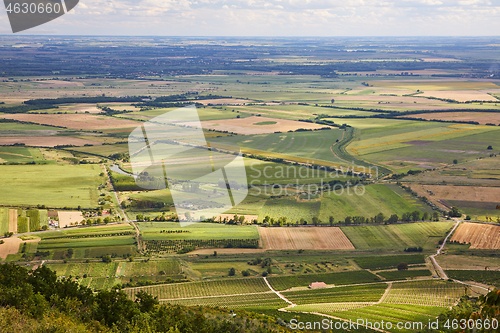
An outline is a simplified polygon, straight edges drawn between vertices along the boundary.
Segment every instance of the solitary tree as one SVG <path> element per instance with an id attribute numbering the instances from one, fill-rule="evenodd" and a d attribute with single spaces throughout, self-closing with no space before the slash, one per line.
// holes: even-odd
<path id="1" fill-rule="evenodd" d="M 408 270 L 408 264 L 406 263 L 401 263 L 397 265 L 398 272 L 399 271 Z"/>
<path id="2" fill-rule="evenodd" d="M 452 208 L 449 212 L 449 216 L 452 217 L 461 217 L 462 215 L 459 211 L 457 207 L 452 207 Z"/>

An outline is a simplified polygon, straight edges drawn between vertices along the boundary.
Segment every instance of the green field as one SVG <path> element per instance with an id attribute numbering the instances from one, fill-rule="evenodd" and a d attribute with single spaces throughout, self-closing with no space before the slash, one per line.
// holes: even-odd
<path id="1" fill-rule="evenodd" d="M 423 222 L 421 223 L 416 223 L 396 225 L 376 226 L 363 226 L 341 227 L 344 232 L 358 250 L 397 250 L 402 251 L 408 247 L 421 247 L 425 250 L 433 250 L 437 245 L 439 240 L 444 238 L 446 234 L 451 228 L 453 224 L 452 222 Z"/>
<path id="2" fill-rule="evenodd" d="M 0 131 L 1 133 L 10 135 L 15 134 L 19 132 L 29 132 L 44 131 L 54 131 L 59 129 L 54 127 L 36 124 L 23 123 L 17 122 L 0 122 Z"/>
<path id="3" fill-rule="evenodd" d="M 66 149 L 72 152 L 80 152 L 104 157 L 108 157 L 115 154 L 119 154 L 128 153 L 129 149 L 128 148 L 128 144 L 123 144 L 102 145 L 96 146 L 80 147 L 76 147 L 68 148 Z"/>
<path id="4" fill-rule="evenodd" d="M 262 307 L 262 309 L 276 308 L 276 309 L 285 307 L 288 304 L 282 300 L 274 293 L 270 292 L 265 293 L 249 294 L 243 296 L 239 295 L 234 295 L 215 297 L 200 297 L 189 299 L 178 299 L 159 301 L 162 303 L 168 303 L 189 306 L 205 306 L 227 308 L 232 309 L 243 308 L 247 310 L 256 310 L 258 313 Z"/>
<path id="5" fill-rule="evenodd" d="M 485 149 L 490 145 L 500 145 L 498 129 L 491 126 L 486 126 L 459 124 L 445 124 L 434 122 L 408 121 L 380 119 L 329 119 L 335 121 L 343 121 L 358 129 L 355 140 L 348 146 L 348 152 L 354 156 L 376 164 L 381 164 L 399 172 L 406 171 L 410 169 L 427 169 L 438 167 L 443 163 L 450 164 L 456 158 L 461 162 L 470 161 L 482 157 L 486 157 L 490 153 Z"/>
<path id="6" fill-rule="evenodd" d="M 364 257 L 357 257 L 353 259 L 361 268 L 373 270 L 379 270 L 396 268 L 399 263 L 406 263 L 409 265 L 413 265 L 417 264 L 421 265 L 425 264 L 425 256 L 421 254 L 415 255 L 384 255 Z"/>
<path id="7" fill-rule="evenodd" d="M 266 200 L 264 205 L 259 212 L 259 221 L 262 221 L 265 216 L 268 216 L 275 219 L 278 219 L 286 216 L 290 223 L 295 223 L 301 219 L 305 219 L 307 221 L 311 221 L 313 217 L 317 217 L 321 206 L 321 202 L 317 200 L 313 201 L 299 201 L 292 199 L 283 198 L 281 199 L 270 199 Z"/>
<path id="8" fill-rule="evenodd" d="M 179 299 L 198 297 L 225 296 L 229 296 L 237 294 L 248 294 L 269 293 L 270 291 L 262 278 L 251 278 L 247 279 L 234 279 L 207 281 L 186 283 L 169 284 L 123 289 L 131 298 L 139 291 L 145 291 L 153 295 L 158 297 L 158 299 L 163 301 Z"/>
<path id="9" fill-rule="evenodd" d="M 432 273 L 428 270 L 403 270 L 401 271 L 392 271 L 378 272 L 377 274 L 383 277 L 388 280 L 399 280 L 412 279 L 416 277 L 430 277 Z"/>
<path id="10" fill-rule="evenodd" d="M 43 226 L 48 227 L 48 211 L 46 210 L 31 209 L 26 211 L 26 217 L 29 218 L 29 231 L 39 231 Z"/>
<path id="11" fill-rule="evenodd" d="M 394 282 L 384 302 L 392 304 L 420 305 L 424 304 L 429 306 L 448 307 L 454 305 L 460 297 L 467 294 L 467 289 L 464 285 L 457 283 L 439 280 L 425 280 L 427 281 Z"/>
<path id="12" fill-rule="evenodd" d="M 39 204 L 54 208 L 73 207 L 75 208 L 79 206 L 91 208 L 97 206 L 97 187 L 102 182 L 102 178 L 98 176 L 103 170 L 97 165 L 31 165 L 5 166 L 0 166 L 0 179 L 4 187 L 10 190 L 0 192 L 0 200 L 3 204 L 15 206 L 30 205 L 34 206 Z"/>
<path id="13" fill-rule="evenodd" d="M 337 221 L 343 221 L 346 216 L 357 216 L 372 217 L 379 213 L 383 213 L 387 217 L 393 214 L 397 214 L 400 218 L 405 213 L 416 211 L 425 212 L 431 212 L 430 208 L 422 202 L 415 198 L 398 186 L 394 185 L 377 184 L 375 185 L 370 185 L 357 189 L 344 189 L 340 188 L 325 195 L 322 199 L 321 203 L 320 220 L 327 221 L 330 215 L 335 217 Z"/>
<path id="14" fill-rule="evenodd" d="M 191 225 L 187 227 L 180 227 L 178 223 L 146 222 L 138 223 L 138 224 L 144 239 L 147 240 L 157 239 L 182 240 L 190 240 L 194 239 L 199 240 L 240 239 L 259 239 L 259 234 L 256 226 L 239 226 L 219 224 L 209 223 L 199 223 Z"/>
<path id="15" fill-rule="evenodd" d="M 448 276 L 453 279 L 457 279 L 463 281 L 473 281 L 486 284 L 488 285 L 492 285 L 498 288 L 500 287 L 500 271 L 487 271 L 465 270 L 445 270 Z"/>
<path id="16" fill-rule="evenodd" d="M 182 272 L 182 268 L 178 261 L 174 259 L 162 259 L 164 260 L 144 261 L 117 261 L 109 263 L 94 262 L 86 263 L 75 263 L 71 262 L 64 264 L 59 264 L 51 263 L 46 265 L 57 272 L 57 276 L 70 277 L 75 278 L 83 285 L 96 289 L 107 289 L 117 284 L 132 283 L 140 282 L 145 283 L 150 283 L 167 282 L 184 279 Z"/>
<path id="17" fill-rule="evenodd" d="M 355 296 L 358 302 L 348 302 L 348 297 L 337 299 L 329 303 L 325 302 L 300 305 L 290 310 L 296 312 L 310 312 L 321 313 L 353 321 L 364 320 L 373 323 L 388 322 L 394 324 L 388 331 L 393 332 L 418 332 L 423 330 L 430 320 L 434 319 L 457 301 L 465 292 L 463 286 L 452 282 L 436 281 L 420 281 L 416 282 L 396 282 L 391 285 L 387 295 L 379 305 L 362 300 L 375 299 L 375 294 L 372 298 Z M 421 323 L 422 327 L 416 326 L 406 326 L 396 327 L 398 322 L 405 323 Z M 364 291 L 370 293 L 378 289 L 368 290 Z M 378 288 L 372 285 L 371 288 Z"/>
<path id="18" fill-rule="evenodd" d="M 217 145 L 232 145 L 241 147 L 245 153 L 253 153 L 258 155 L 265 152 L 266 156 L 289 156 L 291 159 L 304 162 L 325 161 L 328 163 L 337 162 L 345 163 L 345 161 L 337 159 L 330 149 L 339 140 L 343 137 L 344 131 L 336 129 L 322 131 L 306 132 L 280 133 L 250 136 L 235 136 L 218 139 L 211 139 L 212 144 L 217 147 Z"/>
<path id="19" fill-rule="evenodd" d="M 52 249 L 80 248 L 103 247 L 110 247 L 128 245 L 133 245 L 135 241 L 134 237 L 130 236 L 114 236 L 110 237 L 86 238 L 76 240 L 72 238 L 43 239 L 39 244 L 39 249 L 47 250 Z"/>
<path id="20" fill-rule="evenodd" d="M 9 231 L 9 209 L 7 208 L 0 208 L 0 234 L 4 235 L 3 234 Z"/>
<path id="21" fill-rule="evenodd" d="M 45 161 L 45 160 L 39 149 L 34 148 L 20 147 L 0 147 L 0 164 L 23 164 L 36 162 L 40 163 Z"/>
<path id="22" fill-rule="evenodd" d="M 446 310 L 446 307 L 424 306 L 408 306 L 396 304 L 383 304 L 363 306 L 359 308 L 345 311 L 344 308 L 334 304 L 331 307 L 320 304 L 314 304 L 296 307 L 292 311 L 317 312 L 338 317 L 355 322 L 359 320 L 370 323 L 379 323 L 383 322 L 392 324 L 390 332 L 400 333 L 419 332 L 428 324 L 429 320 L 435 319 L 437 315 Z M 409 323 L 408 329 L 396 329 L 398 323 Z M 422 324 L 424 326 L 412 326 L 412 323 Z"/>
<path id="23" fill-rule="evenodd" d="M 71 238 L 75 239 L 80 238 L 104 237 L 114 235 L 121 233 L 125 233 L 129 234 L 135 230 L 131 225 L 127 224 L 118 224 L 114 225 L 101 226 L 89 227 L 83 227 L 62 229 L 55 231 L 47 231 L 38 235 L 43 239 Z"/>
<path id="24" fill-rule="evenodd" d="M 287 291 L 282 294 L 288 299 L 294 303 L 300 305 L 313 304 L 346 302 L 344 303 L 355 302 L 365 303 L 372 302 L 377 302 L 382 296 L 387 288 L 387 284 L 379 283 L 381 284 L 376 284 L 347 287 L 337 287 L 325 289 L 300 291 Z"/>
<path id="25" fill-rule="evenodd" d="M 346 285 L 362 283 L 369 283 L 378 282 L 381 280 L 376 276 L 367 271 L 348 271 L 350 272 L 332 273 L 306 274 L 287 276 L 273 276 L 268 279 L 273 288 L 280 291 L 289 289 L 295 287 L 306 287 L 315 282 L 325 282 L 326 284 L 341 285 Z"/>
<path id="26" fill-rule="evenodd" d="M 28 217 L 26 215 L 26 211 L 19 209 L 18 212 L 18 218 L 17 216 L 18 224 L 18 233 L 25 233 L 30 231 L 30 221 Z"/>
<path id="27" fill-rule="evenodd" d="M 184 252 L 199 248 L 258 248 L 259 233 L 256 226 L 231 225 L 208 223 L 200 223 L 191 225 L 187 227 L 180 227 L 178 223 L 145 222 L 138 223 L 140 230 L 148 251 L 172 253 L 177 252 Z"/>

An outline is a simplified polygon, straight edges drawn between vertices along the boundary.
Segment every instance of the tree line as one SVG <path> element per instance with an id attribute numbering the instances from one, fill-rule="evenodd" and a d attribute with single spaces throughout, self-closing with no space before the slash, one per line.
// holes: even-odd
<path id="1" fill-rule="evenodd" d="M 200 307 L 187 307 L 175 305 L 160 305 L 158 299 L 140 290 L 132 301 L 119 287 L 96 292 L 73 281 L 71 277 L 57 278 L 56 273 L 44 265 L 33 271 L 10 263 L 0 266 L 0 325 L 5 332 L 21 331 L 26 332 L 92 332 L 113 333 L 166 332 L 170 333 L 193 332 L 215 333 L 250 332 L 262 333 L 269 332 L 292 332 L 278 325 L 275 320 L 263 315 L 242 311 L 235 313 L 229 310 Z"/>
<path id="2" fill-rule="evenodd" d="M 315 216 L 309 221 L 303 218 L 294 222 L 287 217 L 283 216 L 278 218 L 274 218 L 269 216 L 265 216 L 261 223 L 265 226 L 279 227 L 284 226 L 297 226 L 301 225 L 305 226 L 310 225 L 318 226 L 327 224 L 331 226 L 340 224 L 349 225 L 374 224 L 394 224 L 400 222 L 407 222 L 405 223 L 423 221 L 439 221 L 440 213 L 435 211 L 431 214 L 427 212 L 416 211 L 403 213 L 401 216 L 394 214 L 387 216 L 382 213 L 379 213 L 371 217 L 361 216 L 347 216 L 342 219 L 336 220 L 334 216 L 330 215 L 327 222 L 326 222 Z"/>

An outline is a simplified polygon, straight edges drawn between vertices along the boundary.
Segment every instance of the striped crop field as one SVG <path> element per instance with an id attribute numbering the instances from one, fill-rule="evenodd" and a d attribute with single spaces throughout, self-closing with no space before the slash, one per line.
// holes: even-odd
<path id="1" fill-rule="evenodd" d="M 467 292 L 464 286 L 458 283 L 436 280 L 428 280 L 424 281 L 418 281 L 402 283 L 393 283 L 392 287 L 384 301 L 385 303 L 394 304 L 419 305 L 424 304 L 428 306 L 447 307 L 452 306 L 458 301 L 460 297 L 466 294 Z"/>
<path id="2" fill-rule="evenodd" d="M 255 278 L 251 279 L 234 279 L 183 283 L 158 285 L 123 289 L 132 298 L 138 291 L 144 291 L 156 297 L 160 300 L 164 300 L 185 299 L 199 297 L 225 296 L 264 293 L 270 291 L 268 287 L 262 278 Z"/>
<path id="3" fill-rule="evenodd" d="M 273 292 L 269 291 L 270 292 L 252 294 L 240 295 L 219 296 L 215 297 L 206 297 L 183 299 L 164 300 L 160 303 L 166 303 L 177 304 L 187 306 L 205 306 L 229 308 L 258 308 L 263 307 L 270 308 L 282 308 L 287 306 L 287 303 L 281 299 Z"/>

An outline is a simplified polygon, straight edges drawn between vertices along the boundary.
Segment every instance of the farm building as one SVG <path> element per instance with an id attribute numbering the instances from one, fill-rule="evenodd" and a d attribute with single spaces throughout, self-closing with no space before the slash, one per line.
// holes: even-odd
<path id="1" fill-rule="evenodd" d="M 309 289 L 322 289 L 327 288 L 327 284 L 323 282 L 314 282 L 309 285 Z"/>

